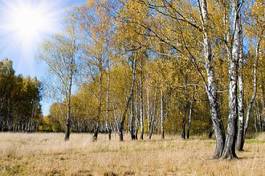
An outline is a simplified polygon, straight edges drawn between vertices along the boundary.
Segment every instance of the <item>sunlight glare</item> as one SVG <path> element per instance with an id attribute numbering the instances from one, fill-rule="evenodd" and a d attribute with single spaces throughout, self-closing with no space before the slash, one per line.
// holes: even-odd
<path id="1" fill-rule="evenodd" d="M 6 14 L 7 22 L 6 27 L 8 32 L 13 38 L 13 39 L 27 47 L 33 46 L 47 35 L 54 33 L 58 28 L 58 13 L 56 13 L 56 9 L 52 9 L 52 6 L 46 2 L 52 2 L 50 1 L 44 1 L 41 3 L 35 4 L 30 1 L 19 1 L 8 5 L 9 9 L 7 9 Z"/>
<path id="2" fill-rule="evenodd" d="M 24 8 L 20 8 L 16 14 L 14 14 L 12 19 L 11 20 L 11 25 L 20 37 L 24 40 L 32 39 L 31 38 L 31 36 L 34 37 L 39 34 L 46 31 L 46 25 L 47 27 L 49 23 L 44 14 L 41 13 L 43 12 L 39 12 L 35 9 Z"/>

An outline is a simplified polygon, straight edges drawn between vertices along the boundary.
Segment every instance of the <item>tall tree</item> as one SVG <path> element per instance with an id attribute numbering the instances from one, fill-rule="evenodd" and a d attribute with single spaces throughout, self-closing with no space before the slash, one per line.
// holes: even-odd
<path id="1" fill-rule="evenodd" d="M 215 133 L 216 137 L 216 147 L 214 157 L 217 158 L 221 157 L 223 151 L 224 145 L 224 129 L 222 121 L 220 115 L 220 110 L 217 93 L 217 89 L 215 81 L 216 80 L 215 75 L 213 64 L 213 56 L 211 42 L 209 36 L 209 29 L 210 27 L 209 16 L 207 8 L 207 1 L 205 0 L 199 0 L 201 16 L 203 27 L 203 34 L 204 38 L 203 41 L 204 48 L 205 68 L 207 73 L 207 77 L 208 79 L 206 89 L 211 109 L 212 116 L 211 116 Z"/>
<path id="2" fill-rule="evenodd" d="M 72 109 L 72 93 L 73 89 L 74 79 L 77 73 L 78 53 L 78 47 L 77 40 L 74 27 L 70 26 L 64 34 L 58 34 L 54 36 L 50 39 L 44 42 L 42 50 L 40 54 L 40 58 L 48 65 L 50 72 L 56 81 L 57 89 L 53 89 L 62 95 L 65 99 L 65 105 L 67 108 L 65 124 L 65 141 L 69 140 L 71 129 L 72 115 L 71 117 Z M 52 88 L 54 87 L 49 87 Z"/>
<path id="3" fill-rule="evenodd" d="M 247 31 L 248 36 L 254 41 L 255 55 L 254 53 L 253 72 L 252 70 L 253 77 L 253 81 L 252 86 L 253 84 L 253 90 L 247 109 L 245 122 L 243 128 L 243 136 L 241 140 L 238 143 L 239 150 L 243 150 L 244 144 L 244 142 L 249 124 L 250 117 L 253 110 L 254 103 L 256 99 L 257 89 L 257 72 L 260 55 L 262 46 L 262 42 L 264 42 L 265 27 L 264 24 L 265 22 L 264 13 L 265 8 L 263 4 L 262 6 L 262 1 L 258 0 L 253 4 L 253 5 L 249 13 L 249 17 L 252 22 L 251 25 L 248 26 Z"/>
<path id="4" fill-rule="evenodd" d="M 89 1 L 88 6 L 83 6 L 77 9 L 75 15 L 80 28 L 80 32 L 82 36 L 83 50 L 83 57 L 86 63 L 89 74 L 88 76 L 92 78 L 93 80 L 97 80 L 98 84 L 98 90 L 97 94 L 98 100 L 97 114 L 95 120 L 95 125 L 93 137 L 93 140 L 96 141 L 98 136 L 99 130 L 99 124 L 103 117 L 103 107 L 106 103 L 105 102 L 104 95 L 108 96 L 105 91 L 103 84 L 107 69 L 110 65 L 111 50 L 110 49 L 111 42 L 112 24 L 112 18 L 109 11 L 111 2 L 106 1 Z"/>
<path id="5" fill-rule="evenodd" d="M 223 158 L 232 159 L 237 157 L 236 153 L 235 152 L 235 148 L 237 133 L 237 129 L 238 109 L 237 105 L 238 101 L 238 86 L 237 88 L 238 82 L 238 63 L 239 63 L 241 39 L 240 40 L 241 32 L 241 14 L 243 2 L 239 0 L 235 0 L 231 3 L 232 9 L 232 19 L 231 26 L 232 24 L 231 30 L 232 28 L 231 43 L 232 43 L 230 52 L 231 52 L 229 60 L 229 112 L 227 130 L 225 145 L 225 147 L 222 155 Z"/>
<path id="6" fill-rule="evenodd" d="M 241 28 L 240 39 L 240 48 L 239 59 L 238 78 L 238 99 L 238 130 L 237 135 L 236 146 L 237 150 L 242 151 L 243 149 L 242 140 L 244 140 L 244 97 L 243 72 L 244 57 L 243 54 L 243 32 Z M 242 25 L 239 26 L 242 28 Z"/>

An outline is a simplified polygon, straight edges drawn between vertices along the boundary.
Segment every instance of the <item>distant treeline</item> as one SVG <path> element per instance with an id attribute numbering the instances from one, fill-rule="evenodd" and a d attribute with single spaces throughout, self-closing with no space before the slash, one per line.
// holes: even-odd
<path id="1" fill-rule="evenodd" d="M 176 71 L 187 70 L 188 65 L 183 64 L 178 67 L 174 61 L 162 62 L 159 60 L 155 61 L 146 61 L 144 69 L 145 79 L 145 83 L 148 83 L 144 91 L 144 131 L 151 137 L 153 133 L 161 133 L 161 108 L 165 117 L 163 128 L 167 133 L 176 134 L 187 136 L 185 133 L 199 134 L 209 134 L 210 137 L 213 132 L 209 113 L 207 109 L 209 106 L 207 96 L 196 83 L 195 77 L 186 90 L 189 94 L 184 94 L 182 87 L 173 89 L 169 89 L 164 93 L 162 98 L 159 84 L 163 83 L 158 77 L 159 74 L 164 75 L 168 72 L 168 77 L 163 80 L 166 81 L 173 74 L 177 77 Z M 41 113 L 41 107 L 40 103 L 41 97 L 41 83 L 35 78 L 24 77 L 20 75 L 16 76 L 11 60 L 5 59 L 0 62 L 0 131 L 27 132 L 62 132 L 65 130 L 66 102 L 58 103 L 54 103 L 51 107 L 49 116 L 43 117 Z M 118 132 L 119 124 L 119 118 L 122 114 L 124 106 L 120 106 L 125 103 L 124 96 L 129 93 L 127 88 L 132 80 L 130 77 L 130 67 L 126 64 L 118 64 L 107 73 L 111 75 L 109 82 L 113 83 L 108 91 L 107 86 L 107 81 L 103 81 L 103 91 L 110 96 L 108 104 L 107 99 L 102 103 L 102 116 L 98 122 L 99 132 L 106 133 L 110 131 L 114 132 Z M 71 123 L 72 127 L 71 132 L 93 132 L 94 127 L 97 123 L 96 115 L 97 113 L 97 96 L 94 95 L 98 90 L 98 81 L 83 84 L 75 95 L 72 96 L 72 118 Z M 137 132 L 140 125 L 140 108 L 139 110 L 140 99 L 139 95 L 140 89 L 139 85 L 141 71 L 137 70 L 137 88 L 135 88 L 135 108 L 136 124 Z M 265 130 L 263 124 L 262 118 L 251 121 L 250 131 L 260 130 L 261 131 Z M 125 130 L 129 132 L 131 122 L 129 117 L 125 122 Z M 227 108 L 223 108 L 222 113 L 227 114 Z M 127 114 L 131 117 L 131 107 Z M 177 80 L 181 82 L 181 73 Z M 262 116 L 258 112 L 257 117 Z M 161 106 L 161 99 L 163 102 L 163 106 Z M 192 121 L 188 121 L 192 116 Z M 192 123 L 192 128 L 190 128 L 190 123 Z M 222 98 L 224 102 L 227 99 Z"/>
<path id="2" fill-rule="evenodd" d="M 137 69 L 136 85 L 134 89 L 134 106 L 130 105 L 126 114 L 124 130 L 130 133 L 130 129 L 132 116 L 135 116 L 135 122 L 136 134 L 139 138 L 141 123 L 141 113 L 143 113 L 144 127 L 145 135 L 151 138 L 153 134 L 161 134 L 161 132 L 179 135 L 186 139 L 190 135 L 198 135 L 202 134 L 213 135 L 212 123 L 210 119 L 211 115 L 209 112 L 209 102 L 206 94 L 203 90 L 203 86 L 199 85 L 200 80 L 194 71 L 189 70 L 189 64 L 178 62 L 171 60 L 163 61 L 159 60 L 150 60 L 146 59 L 143 72 L 144 76 L 144 87 L 140 88 L 141 74 L 141 70 Z M 130 74 L 132 73 L 130 66 L 125 63 L 118 63 L 104 75 L 110 75 L 109 81 L 111 86 L 108 89 L 108 78 L 102 82 L 104 98 L 101 103 L 102 111 L 100 118 L 97 120 L 98 102 L 99 83 L 97 75 L 95 80 L 88 83 L 84 83 L 79 89 L 75 95 L 71 96 L 71 126 L 71 132 L 93 132 L 95 126 L 98 121 L 99 131 L 105 133 L 109 131 L 118 132 L 122 114 L 123 115 L 127 97 L 130 92 L 129 88 L 132 81 Z M 44 118 L 39 130 L 58 132 L 65 131 L 65 119 L 67 115 L 67 105 L 66 101 L 55 103 L 50 107 L 50 115 Z M 257 96 L 256 110 L 253 115 L 255 117 L 250 120 L 249 132 L 253 134 L 253 132 L 265 130 L 265 124 L 263 112 L 262 96 Z M 226 91 L 220 93 L 220 98 L 223 105 L 221 112 L 224 117 L 228 114 L 228 108 Z M 141 112 L 141 98 L 140 93 L 142 88 L 143 90 L 143 112 Z M 225 69 L 225 63 L 220 63 L 220 70 Z M 246 84 L 250 85 L 251 79 L 246 79 Z M 228 78 L 224 75 L 220 82 L 224 81 Z M 245 95 L 250 97 L 249 92 L 246 90 Z M 251 73 L 251 67 L 249 67 L 247 72 Z M 163 80 L 158 75 L 164 75 Z M 223 118 L 224 122 L 228 119 Z M 189 71 L 187 74 L 183 71 Z M 225 84 L 222 88 L 225 90 Z M 163 91 L 161 95 L 161 88 Z"/>
<path id="3" fill-rule="evenodd" d="M 13 64 L 11 60 L 6 59 L 1 61 L 0 62 L 0 131 L 28 132 L 30 132 L 38 130 L 38 126 L 41 119 L 41 108 L 40 104 L 41 96 L 40 92 L 41 88 L 41 84 L 36 78 L 24 77 L 20 75 L 16 76 L 13 68 Z"/>

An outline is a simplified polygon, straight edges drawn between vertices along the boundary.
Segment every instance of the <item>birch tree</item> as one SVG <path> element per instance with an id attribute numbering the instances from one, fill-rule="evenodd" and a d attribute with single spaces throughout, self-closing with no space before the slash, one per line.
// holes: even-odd
<path id="1" fill-rule="evenodd" d="M 238 116 L 238 128 L 236 144 L 236 149 L 240 151 L 244 150 L 243 149 L 242 140 L 244 140 L 244 102 L 244 88 L 243 79 L 244 81 L 243 72 L 244 59 L 243 52 L 243 36 L 242 25 L 240 25 L 241 29 L 240 38 L 240 48 L 239 59 L 238 78 Z"/>
<path id="2" fill-rule="evenodd" d="M 230 52 L 231 52 L 229 60 L 229 112 L 226 138 L 224 150 L 222 156 L 225 159 L 230 159 L 237 158 L 237 156 L 235 152 L 235 148 L 237 132 L 237 128 L 238 110 L 237 106 L 238 96 L 237 91 L 238 93 L 238 86 L 237 88 L 238 78 L 238 62 L 239 62 L 241 39 L 240 40 L 241 30 L 241 15 L 240 15 L 243 3 L 239 0 L 234 0 L 231 5 L 232 7 L 232 20 L 231 24 L 232 24 L 231 30 L 232 28 L 231 43 L 232 43 Z"/>
<path id="3" fill-rule="evenodd" d="M 213 64 L 213 57 L 212 48 L 209 36 L 209 19 L 207 7 L 207 1 L 205 0 L 199 0 L 201 16 L 203 27 L 203 32 L 204 40 L 203 38 L 204 52 L 203 50 L 205 61 L 205 67 L 207 74 L 207 79 L 206 92 L 207 92 L 210 105 L 211 109 L 211 116 L 215 133 L 216 137 L 216 147 L 214 155 L 215 159 L 221 157 L 223 151 L 224 145 L 224 129 L 222 121 L 220 115 L 220 110 L 217 93 L 217 89 L 215 81 L 215 74 Z"/>
<path id="4" fill-rule="evenodd" d="M 109 110 L 105 115 L 103 112 L 103 107 L 105 107 L 108 100 L 108 109 L 110 99 L 109 95 L 103 86 L 105 78 L 109 79 L 107 74 L 108 67 L 110 67 L 110 58 L 111 56 L 110 51 L 110 47 L 112 20 L 108 10 L 110 3 L 106 1 L 102 2 L 98 1 L 89 1 L 88 6 L 83 6 L 77 9 L 75 16 L 80 28 L 80 32 L 82 37 L 82 57 L 86 65 L 86 69 L 88 73 L 87 77 L 93 80 L 98 82 L 98 90 L 96 94 L 98 98 L 97 114 L 95 118 L 93 137 L 93 140 L 96 141 L 98 137 L 99 129 L 99 123 L 105 118 L 109 118 Z"/>
<path id="5" fill-rule="evenodd" d="M 259 62 L 262 45 L 261 45 L 264 40 L 265 28 L 264 24 L 265 22 L 264 12 L 265 8 L 263 4 L 262 6 L 262 1 L 258 0 L 257 0 L 252 7 L 250 11 L 250 18 L 252 21 L 251 25 L 247 28 L 247 30 L 248 36 L 254 40 L 254 46 L 255 50 L 253 66 L 252 70 L 253 80 L 253 84 L 252 82 L 253 87 L 253 91 L 247 107 L 247 109 L 245 121 L 243 128 L 242 136 L 243 136 L 238 142 L 238 148 L 239 150 L 243 150 L 245 138 L 246 138 L 246 134 L 248 129 L 250 117 L 253 112 L 253 107 L 256 99 L 257 89 L 257 83 L 258 79 L 257 74 L 258 64 Z"/>
<path id="6" fill-rule="evenodd" d="M 42 50 L 40 54 L 40 58 L 46 63 L 48 67 L 50 72 L 54 78 L 55 83 L 57 87 L 55 90 L 51 83 L 51 85 L 48 85 L 51 91 L 55 91 L 63 96 L 65 100 L 65 105 L 67 109 L 65 121 L 65 141 L 69 140 L 70 136 L 71 129 L 72 115 L 71 117 L 72 109 L 72 95 L 74 82 L 77 71 L 78 49 L 77 41 L 74 30 L 71 26 L 64 34 L 58 34 L 54 36 L 43 44 Z"/>

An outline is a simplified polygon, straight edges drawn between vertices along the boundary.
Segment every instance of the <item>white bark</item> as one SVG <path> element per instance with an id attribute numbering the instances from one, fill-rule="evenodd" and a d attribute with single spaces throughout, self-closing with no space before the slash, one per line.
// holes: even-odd
<path id="1" fill-rule="evenodd" d="M 163 98 L 164 94 L 163 96 L 163 90 L 161 90 L 160 101 L 160 115 L 161 129 L 161 138 L 164 139 L 165 138 L 164 129 L 164 96 Z"/>
<path id="2" fill-rule="evenodd" d="M 238 84 L 238 129 L 236 145 L 237 150 L 242 151 L 243 149 L 244 125 L 244 94 L 243 77 L 243 36 L 242 25 L 240 25 L 241 29 L 240 34 L 240 52 L 239 59 Z"/>
<path id="3" fill-rule="evenodd" d="M 217 89 L 217 87 L 215 81 L 215 75 L 213 65 L 213 56 L 211 42 L 209 38 L 208 30 L 209 26 L 209 21 L 207 5 L 207 1 L 205 0 L 199 0 L 200 9 L 203 27 L 204 38 L 203 40 L 204 50 L 203 50 L 205 61 L 205 67 L 207 74 L 207 84 L 206 89 L 208 97 L 211 110 L 211 118 L 213 123 L 213 127 L 215 132 L 216 138 L 216 147 L 214 155 L 215 158 L 219 158 L 222 154 L 223 149 L 224 145 L 224 129 L 222 121 L 220 115 L 220 110 L 218 102 Z"/>
<path id="4" fill-rule="evenodd" d="M 253 91 L 252 96 L 248 105 L 246 117 L 246 120 L 244 128 L 244 136 L 246 136 L 247 131 L 249 123 L 251 113 L 253 110 L 253 106 L 256 98 L 257 88 L 257 71 L 259 55 L 260 45 L 260 40 L 258 40 L 257 43 L 256 50 L 256 54 L 253 66 Z"/>
<path id="5" fill-rule="evenodd" d="M 135 87 L 135 85 L 132 90 L 131 103 L 131 116 L 130 127 L 131 139 L 134 140 L 136 139 L 136 125 L 135 110 L 135 90 L 134 92 Z M 132 65 L 132 79 L 134 83 L 136 80 L 136 60 L 137 59 L 133 58 Z"/>
<path id="6" fill-rule="evenodd" d="M 144 105 L 143 90 L 143 82 L 144 80 L 143 75 L 144 77 L 143 72 L 144 67 L 143 63 L 143 59 L 141 59 L 141 71 L 140 75 L 141 73 L 140 78 L 140 124 L 141 132 L 140 139 L 142 139 L 143 141 L 144 135 Z"/>
<path id="7" fill-rule="evenodd" d="M 109 140 L 111 140 L 111 135 L 112 131 L 110 123 L 109 125 L 110 119 L 110 114 L 109 116 L 110 112 L 110 60 L 106 61 L 108 62 L 107 65 L 108 63 L 108 68 L 107 72 L 108 70 L 107 77 L 107 85 L 106 100 L 106 117 L 105 122 L 106 120 L 106 126 L 109 136 Z"/>
<path id="8" fill-rule="evenodd" d="M 148 86 L 146 91 L 147 97 L 146 98 L 147 104 L 147 108 L 146 112 L 147 114 L 146 113 L 147 117 L 148 133 L 150 133 L 151 120 L 150 109 L 150 104 L 149 93 L 149 89 Z"/>
<path id="9" fill-rule="evenodd" d="M 237 100 L 237 92 L 238 70 L 238 64 L 240 52 L 240 42 L 241 44 L 240 37 L 240 28 L 241 30 L 240 14 L 241 4 L 239 0 L 234 0 L 232 12 L 233 12 L 233 19 L 232 24 L 234 28 L 232 28 L 233 30 L 231 56 L 229 62 L 229 97 L 228 95 L 229 103 L 229 112 L 227 130 L 225 145 L 225 147 L 223 153 L 223 158 L 226 159 L 232 159 L 237 157 L 235 151 L 235 146 L 237 134 L 237 121 L 238 117 Z"/>

